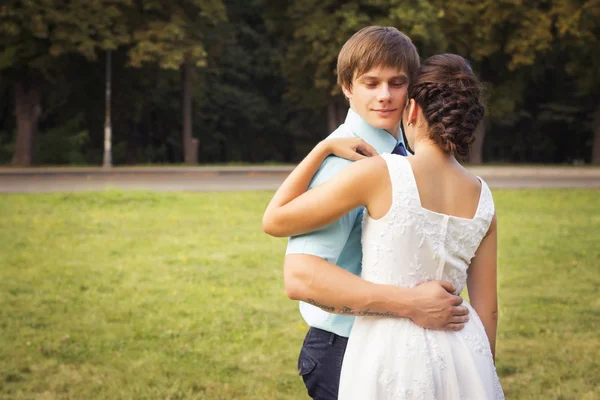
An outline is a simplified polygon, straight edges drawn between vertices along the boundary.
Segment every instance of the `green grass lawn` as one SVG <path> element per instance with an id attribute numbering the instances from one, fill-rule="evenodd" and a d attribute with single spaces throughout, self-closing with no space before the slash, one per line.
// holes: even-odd
<path id="1" fill-rule="evenodd" d="M 281 265 L 286 241 L 263 235 L 259 218 L 272 193 L 173 193 L 105 192 L 97 193 L 0 196 L 0 399 L 305 399 L 304 387 L 296 372 L 297 357 L 306 328 L 294 303 L 284 296 Z M 494 191 L 495 195 L 500 225 L 500 317 L 496 364 L 508 399 L 600 399 L 600 190 Z"/>

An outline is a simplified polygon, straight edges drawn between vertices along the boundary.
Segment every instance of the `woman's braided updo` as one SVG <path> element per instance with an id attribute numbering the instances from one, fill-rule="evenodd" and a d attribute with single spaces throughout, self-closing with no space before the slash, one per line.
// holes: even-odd
<path id="1" fill-rule="evenodd" d="M 475 140 L 475 130 L 485 114 L 485 109 L 481 101 L 482 87 L 467 61 L 463 57 L 452 54 L 443 54 L 430 57 L 422 63 L 414 79 L 412 79 L 408 89 L 408 99 L 413 98 L 421 108 L 424 116 L 429 125 L 429 137 L 447 153 L 463 157 L 467 156 L 470 144 Z"/>

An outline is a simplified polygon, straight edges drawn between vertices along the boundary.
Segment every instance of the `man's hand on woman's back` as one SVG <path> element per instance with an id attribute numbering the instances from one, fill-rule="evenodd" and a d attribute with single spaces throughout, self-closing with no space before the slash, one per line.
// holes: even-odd
<path id="1" fill-rule="evenodd" d="M 428 281 L 412 289 L 410 318 L 418 325 L 424 328 L 439 330 L 446 330 L 457 331 L 463 329 L 465 324 L 469 319 L 468 315 L 469 311 L 467 307 L 461 305 L 463 300 L 460 296 L 453 294 L 456 289 L 450 282 L 444 281 Z"/>

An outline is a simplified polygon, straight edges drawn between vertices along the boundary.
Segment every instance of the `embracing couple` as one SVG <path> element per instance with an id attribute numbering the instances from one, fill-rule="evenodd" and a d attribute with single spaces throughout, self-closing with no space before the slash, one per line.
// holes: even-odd
<path id="1" fill-rule="evenodd" d="M 496 265 L 497 261 L 497 223 L 492 195 L 486 183 L 463 168 L 455 156 L 465 156 L 484 113 L 479 82 L 465 59 L 451 54 L 436 55 L 420 63 L 418 52 L 409 38 L 393 27 L 366 27 L 347 40 L 338 57 L 338 81 L 350 105 L 346 121 L 325 140 L 319 143 L 285 180 L 272 199 L 263 217 L 263 229 L 272 236 L 291 236 L 286 253 L 284 273 L 286 292 L 291 299 L 300 300 L 300 312 L 310 327 L 299 355 L 298 368 L 311 398 L 322 400 L 449 399 L 504 399 L 494 364 L 497 311 Z M 458 296 L 468 286 L 470 305 Z M 404 143 L 401 120 L 408 143 Z"/>

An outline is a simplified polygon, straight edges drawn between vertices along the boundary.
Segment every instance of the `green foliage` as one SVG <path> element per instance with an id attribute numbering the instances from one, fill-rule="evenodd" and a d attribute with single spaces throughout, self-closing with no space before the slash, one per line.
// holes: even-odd
<path id="1" fill-rule="evenodd" d="M 11 157 L 14 150 L 14 141 L 7 138 L 13 136 L 11 131 L 9 132 L 10 136 L 3 131 L 1 136 L 0 134 L 0 163 L 6 163 L 10 162 Z"/>
<path id="2" fill-rule="evenodd" d="M 211 138 L 204 141 L 200 151 L 200 159 L 204 161 L 242 161 L 263 162 L 268 160 L 285 161 L 284 155 L 292 152 L 292 145 L 285 131 L 285 125 L 289 110 L 281 101 L 284 85 L 283 79 L 276 74 L 279 70 L 277 42 L 267 36 L 264 17 L 261 12 L 264 0 L 242 1 L 225 1 L 228 12 L 227 23 L 221 25 L 211 36 L 209 52 L 211 56 L 207 67 L 202 73 L 197 87 L 202 94 L 198 97 L 197 128 L 201 133 L 201 137 Z"/>
<path id="3" fill-rule="evenodd" d="M 12 102 L 11 90 L 12 88 L 7 81 L 2 79 L 0 74 L 0 98 L 3 101 L 0 101 L 0 164 L 10 162 L 14 148 L 14 121 L 13 112 L 14 106 Z"/>
<path id="4" fill-rule="evenodd" d="M 206 61 L 206 53 L 204 39 L 207 32 L 207 28 L 226 19 L 226 11 L 221 0 L 181 0 L 165 2 L 165 1 L 155 0 L 151 1 L 139 1 L 138 6 L 141 10 L 139 17 L 139 23 L 132 27 L 133 31 L 133 44 L 129 51 L 130 64 L 138 67 L 144 62 L 158 62 L 162 68 L 177 69 L 185 62 L 192 62 L 199 66 L 204 66 Z"/>
<path id="5" fill-rule="evenodd" d="M 555 19 L 555 26 L 560 46 L 569 56 L 565 66 L 565 71 L 575 79 L 580 96 L 597 95 L 600 87 L 600 55 L 597 50 L 600 46 L 600 1 L 596 0 L 579 1 L 575 0 L 553 0 L 552 14 Z"/>
<path id="6" fill-rule="evenodd" d="M 73 1 L 65 2 L 57 0 L 48 0 L 43 2 L 33 1 L 7 0 L 0 5 L 0 71 L 12 68 L 27 68 L 46 72 L 53 63 L 52 58 L 67 53 L 76 52 L 90 59 L 95 59 L 99 50 L 115 48 L 130 41 L 125 12 L 131 5 L 131 0 L 111 0 Z"/>
<path id="7" fill-rule="evenodd" d="M 115 192 L 0 196 L 0 391 L 0 397 L 17 400 L 39 397 L 62 399 L 286 399 L 306 399 L 306 391 L 296 369 L 298 354 L 306 329 L 295 303 L 284 295 L 282 262 L 286 240 L 270 238 L 261 232 L 260 217 L 272 193 L 157 193 Z M 546 399 L 591 400 L 600 396 L 600 340 L 597 333 L 600 326 L 598 265 L 600 233 L 599 190 L 494 190 L 499 219 L 499 323 L 497 349 L 497 366 L 507 399 Z"/>
<path id="8" fill-rule="evenodd" d="M 530 82 L 533 67 L 552 46 L 551 20 L 548 14 L 548 4 L 544 2 L 525 2 L 508 0 L 500 1 L 472 1 L 456 2 L 434 1 L 442 9 L 440 22 L 442 29 L 448 41 L 448 51 L 462 55 L 472 61 L 474 68 L 486 86 L 488 99 L 487 115 L 494 121 L 505 118 L 523 104 L 526 89 Z"/>
<path id="9" fill-rule="evenodd" d="M 451 2 L 433 1 L 440 9 L 440 23 L 449 45 L 450 50 L 470 58 L 475 61 L 503 58 L 505 61 L 502 66 L 512 71 L 520 67 L 534 64 L 539 54 L 550 49 L 552 40 L 551 27 L 551 20 L 548 14 L 548 2 L 527 2 L 508 0 L 496 1 L 492 0 L 478 1 L 472 0 Z"/>
<path id="10" fill-rule="evenodd" d="M 37 162 L 41 164 L 85 164 L 85 147 L 89 141 L 89 134 L 87 130 L 83 130 L 84 115 L 79 114 L 64 124 L 40 134 L 36 143 L 36 148 L 35 153 L 38 154 Z"/>

